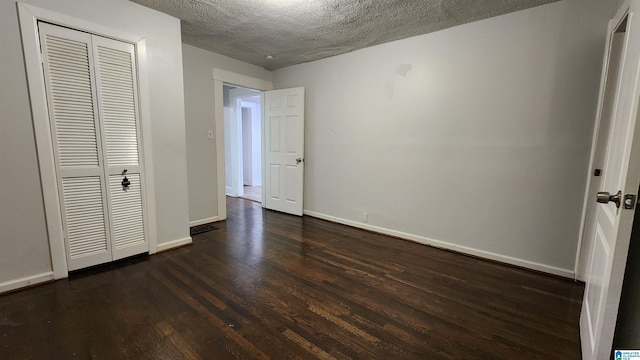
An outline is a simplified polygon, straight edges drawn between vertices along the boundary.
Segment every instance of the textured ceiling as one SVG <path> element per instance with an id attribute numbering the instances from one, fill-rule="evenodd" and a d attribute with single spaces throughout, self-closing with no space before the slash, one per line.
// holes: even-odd
<path id="1" fill-rule="evenodd" d="M 328 57 L 391 41 L 427 33 L 470 22 L 553 2 L 558 0 L 131 0 L 138 3 L 182 19 L 182 30 L 183 42 L 272 70 L 283 67 Z M 266 55 L 272 55 L 274 59 L 268 60 Z"/>

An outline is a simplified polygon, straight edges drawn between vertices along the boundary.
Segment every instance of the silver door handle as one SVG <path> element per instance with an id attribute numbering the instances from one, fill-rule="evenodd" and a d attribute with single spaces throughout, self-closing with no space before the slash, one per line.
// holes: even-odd
<path id="1" fill-rule="evenodd" d="M 610 202 L 614 202 L 615 203 L 617 208 L 619 208 L 621 203 L 622 197 L 622 192 L 618 191 L 616 194 L 612 195 L 608 192 L 598 192 L 597 195 L 597 202 L 599 203 L 606 204 Z"/>

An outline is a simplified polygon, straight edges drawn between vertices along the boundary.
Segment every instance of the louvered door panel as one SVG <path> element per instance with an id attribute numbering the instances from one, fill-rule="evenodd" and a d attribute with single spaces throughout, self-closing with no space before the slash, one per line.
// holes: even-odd
<path id="1" fill-rule="evenodd" d="M 97 112 L 97 99 L 93 78 L 94 74 L 91 35 L 84 33 L 39 22 L 40 37 L 43 53 L 43 62 L 53 146 L 64 231 L 68 268 L 74 270 L 110 261 L 112 260 L 110 237 L 110 231 L 107 220 L 107 200 L 105 188 L 105 176 L 102 157 L 102 144 Z"/>
<path id="2" fill-rule="evenodd" d="M 105 217 L 102 190 L 101 177 L 90 177 L 66 178 L 62 180 L 63 195 L 66 217 L 66 228 L 68 235 L 69 251 L 71 259 L 76 259 L 94 254 L 103 254 L 108 251 L 107 236 L 107 231 L 105 225 Z"/>
<path id="3" fill-rule="evenodd" d="M 46 34 L 45 39 L 45 44 L 47 55 L 50 86 L 50 99 L 53 115 L 55 134 L 57 141 L 59 163 L 61 167 L 82 166 L 99 166 L 96 126 L 94 115 L 94 101 L 92 91 L 88 44 L 83 42 L 70 40 L 54 35 Z"/>
<path id="4" fill-rule="evenodd" d="M 113 244 L 112 252 L 114 260 L 149 251 L 148 245 L 145 216 L 143 180 L 144 176 L 141 157 L 139 150 L 140 142 L 139 121 L 137 107 L 137 85 L 134 47 L 132 45 L 100 37 L 93 36 L 93 52 L 96 59 L 96 80 L 100 111 L 100 117 L 105 146 L 104 151 L 106 163 L 105 169 L 109 180 L 108 194 Z M 125 175 L 132 185 L 125 188 L 121 185 Z"/>
<path id="5" fill-rule="evenodd" d="M 98 71 L 100 88 L 101 112 L 103 124 L 106 149 L 106 155 L 109 166 L 128 165 L 139 165 L 138 150 L 138 138 L 136 116 L 135 91 L 133 73 L 132 52 L 122 51 L 99 45 L 97 47 Z"/>
<path id="6" fill-rule="evenodd" d="M 140 185 L 140 178 L 139 174 L 131 174 L 127 175 L 131 185 L 125 190 L 121 184 L 122 180 L 122 176 L 118 175 L 112 175 L 109 179 L 109 184 L 111 200 L 111 209 L 113 225 L 112 234 L 114 247 L 114 251 L 128 247 L 140 245 L 145 243 L 144 219 L 143 215 L 142 196 Z"/>

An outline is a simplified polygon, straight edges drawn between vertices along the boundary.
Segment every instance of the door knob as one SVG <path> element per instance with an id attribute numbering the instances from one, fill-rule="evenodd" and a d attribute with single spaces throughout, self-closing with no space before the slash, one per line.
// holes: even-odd
<path id="1" fill-rule="evenodd" d="M 622 195 L 621 191 L 618 191 L 616 194 L 612 195 L 610 193 L 606 192 L 598 192 L 597 195 L 597 202 L 600 203 L 606 204 L 609 202 L 614 202 L 619 209 L 621 203 Z"/>
<path id="2" fill-rule="evenodd" d="M 303 160 L 302 158 L 298 158 L 297 157 L 296 162 L 297 165 L 301 163 Z"/>

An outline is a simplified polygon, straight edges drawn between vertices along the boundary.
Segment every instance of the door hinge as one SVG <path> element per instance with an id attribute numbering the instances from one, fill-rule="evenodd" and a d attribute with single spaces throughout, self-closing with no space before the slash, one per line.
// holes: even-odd
<path id="1" fill-rule="evenodd" d="M 624 197 L 623 205 L 624 209 L 628 209 L 630 210 L 635 208 L 636 202 L 636 195 L 630 194 L 625 194 Z"/>

